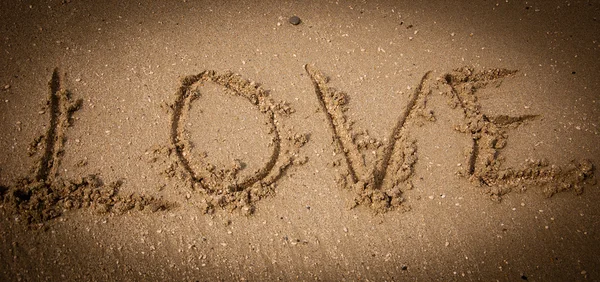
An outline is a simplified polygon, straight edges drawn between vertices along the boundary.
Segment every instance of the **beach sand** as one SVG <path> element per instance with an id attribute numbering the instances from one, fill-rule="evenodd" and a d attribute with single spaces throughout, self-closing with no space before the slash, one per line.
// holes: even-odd
<path id="1" fill-rule="evenodd" d="M 600 277 L 600 193 L 595 175 L 600 159 L 600 28 L 600 2 L 596 1 L 203 1 L 3 1 L 0 5 L 1 39 L 0 110 L 0 281 L 59 281 L 370 280 L 597 281 Z"/>

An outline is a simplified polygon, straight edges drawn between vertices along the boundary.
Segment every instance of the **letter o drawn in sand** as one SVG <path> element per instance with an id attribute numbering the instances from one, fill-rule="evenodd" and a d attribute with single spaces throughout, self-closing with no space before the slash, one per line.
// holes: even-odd
<path id="1" fill-rule="evenodd" d="M 287 143 L 282 145 L 280 126 L 277 117 L 288 115 L 293 111 L 283 103 L 274 103 L 269 97 L 268 92 L 255 83 L 243 79 L 238 75 L 231 73 L 218 74 L 214 71 L 205 71 L 197 75 L 193 75 L 183 78 L 172 107 L 173 113 L 171 124 L 170 141 L 174 148 L 178 163 L 189 176 L 192 182 L 193 188 L 200 188 L 204 193 L 228 196 L 243 192 L 254 186 L 265 187 L 275 182 L 283 171 L 294 162 L 294 156 L 289 155 L 292 150 L 285 150 L 284 157 L 280 156 L 283 147 L 287 147 Z M 268 132 L 272 137 L 269 144 L 272 149 L 266 162 L 247 176 L 242 177 L 237 173 L 243 168 L 240 162 L 234 162 L 230 167 L 218 168 L 206 161 L 202 155 L 194 157 L 194 164 L 200 163 L 199 167 L 191 164 L 190 154 L 191 144 L 186 138 L 185 125 L 190 113 L 190 107 L 195 98 L 199 97 L 199 93 L 193 88 L 206 82 L 215 83 L 226 88 L 226 92 L 230 93 L 235 96 L 243 97 L 256 107 L 267 119 Z M 261 197 L 264 193 L 258 193 L 258 195 L 248 195 L 248 197 Z M 283 141 L 289 141 L 298 142 L 294 138 L 288 138 Z M 274 169 L 279 162 L 279 169 Z"/>

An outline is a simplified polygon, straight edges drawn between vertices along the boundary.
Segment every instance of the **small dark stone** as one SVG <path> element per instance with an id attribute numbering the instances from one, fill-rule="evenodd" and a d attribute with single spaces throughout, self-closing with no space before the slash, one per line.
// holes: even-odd
<path id="1" fill-rule="evenodd" d="M 521 274 L 521 279 L 524 280 L 528 280 L 528 277 L 527 276 L 523 274 L 522 276 Z"/>
<path id="2" fill-rule="evenodd" d="M 301 23 L 301 19 L 300 18 L 296 16 L 293 16 L 289 18 L 289 23 L 291 23 L 293 25 L 297 25 Z"/>
<path id="3" fill-rule="evenodd" d="M 402 265 L 401 268 L 401 270 L 405 271 L 405 269 L 406 271 L 408 267 L 407 266 L 407 265 Z"/>

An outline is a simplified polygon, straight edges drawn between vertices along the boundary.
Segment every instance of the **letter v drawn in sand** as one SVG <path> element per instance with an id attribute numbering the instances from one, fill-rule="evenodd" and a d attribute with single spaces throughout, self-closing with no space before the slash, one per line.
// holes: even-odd
<path id="1" fill-rule="evenodd" d="M 375 212 L 382 212 L 392 209 L 402 207 L 402 193 L 404 189 L 412 189 L 411 177 L 413 173 L 413 167 L 417 160 L 417 149 L 415 140 L 410 140 L 408 132 L 408 122 L 412 117 L 422 116 L 429 120 L 434 120 L 433 113 L 425 111 L 426 98 L 431 92 L 431 85 L 430 72 L 426 73 L 410 97 L 408 103 L 404 108 L 385 143 L 370 137 L 364 132 L 355 131 L 352 127 L 353 123 L 349 121 L 345 113 L 347 109 L 347 94 L 327 86 L 328 78 L 313 66 L 305 65 L 305 69 L 311 79 L 322 109 L 325 113 L 337 147 L 337 151 L 342 153 L 346 163 L 347 173 L 339 179 L 340 186 L 350 188 L 356 193 L 353 206 L 364 205 L 370 206 Z M 368 151 L 375 151 L 375 158 L 369 161 L 366 156 Z"/>

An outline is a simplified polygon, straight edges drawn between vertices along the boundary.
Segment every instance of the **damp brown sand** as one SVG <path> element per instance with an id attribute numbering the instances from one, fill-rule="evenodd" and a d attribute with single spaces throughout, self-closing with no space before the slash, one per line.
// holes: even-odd
<path id="1" fill-rule="evenodd" d="M 599 190 L 596 183 L 599 131 L 597 40 L 596 20 L 598 7 L 594 2 L 554 1 L 541 5 L 513 1 L 400 3 L 391 1 L 278 3 L 163 1 L 96 3 L 81 1 L 17 2 L 6 1 L 1 4 L 2 17 L 0 101 L 0 281 L 155 280 L 159 281 L 272 280 L 419 280 L 432 281 L 465 280 L 592 281 L 598 277 Z M 249 120 L 246 131 L 233 127 L 226 137 L 203 129 L 233 123 L 236 118 Z M 288 22 L 292 15 L 302 19 L 298 26 Z M 199 112 L 205 107 L 219 107 L 218 111 Z"/>

